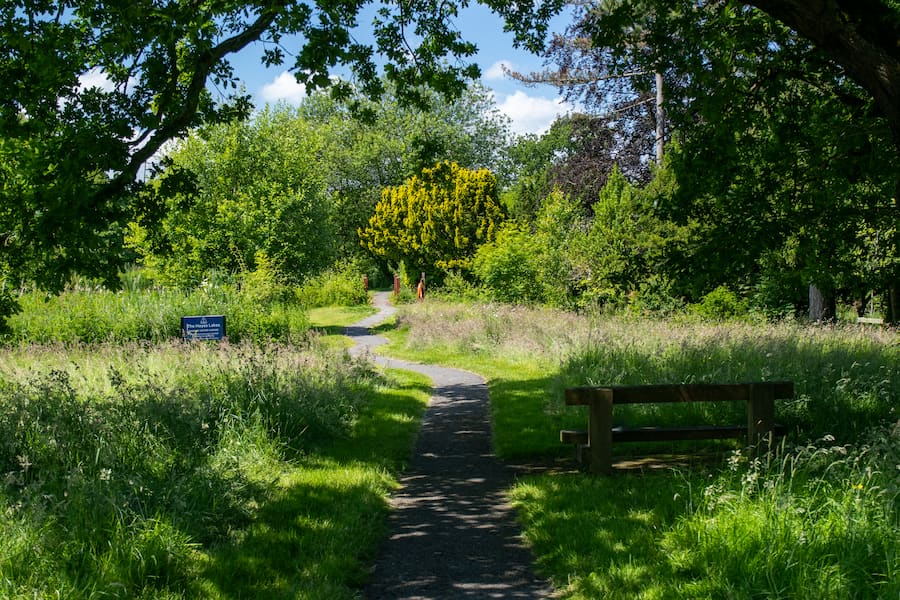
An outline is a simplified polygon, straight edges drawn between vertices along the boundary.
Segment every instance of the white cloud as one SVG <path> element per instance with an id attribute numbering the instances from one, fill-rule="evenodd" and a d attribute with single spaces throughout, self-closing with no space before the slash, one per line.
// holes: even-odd
<path id="1" fill-rule="evenodd" d="M 512 131 L 517 134 L 524 134 L 528 133 L 541 134 L 547 131 L 555 119 L 572 111 L 573 107 L 559 97 L 552 99 L 535 96 L 530 96 L 521 90 L 517 90 L 512 94 L 505 97 L 498 105 L 499 110 L 510 118 L 512 122 Z"/>
<path id="2" fill-rule="evenodd" d="M 273 103 L 282 100 L 294 105 L 300 104 L 306 95 L 306 91 L 305 86 L 299 83 L 291 73 L 285 71 L 280 74 L 271 82 L 263 86 L 259 95 L 264 101 Z"/>
<path id="3" fill-rule="evenodd" d="M 83 90 L 94 88 L 98 88 L 104 91 L 109 92 L 113 90 L 114 86 L 104 71 L 99 68 L 93 68 L 79 76 L 79 80 L 80 88 Z"/>
<path id="4" fill-rule="evenodd" d="M 486 80 L 501 80 L 507 77 L 503 69 L 512 69 L 513 67 L 512 62 L 505 60 L 500 60 L 491 65 L 484 73 L 482 78 Z"/>

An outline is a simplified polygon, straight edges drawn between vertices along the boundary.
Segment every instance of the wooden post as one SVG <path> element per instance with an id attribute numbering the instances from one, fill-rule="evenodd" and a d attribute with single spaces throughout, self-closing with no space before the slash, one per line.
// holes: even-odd
<path id="1" fill-rule="evenodd" d="M 399 298 L 400 292 L 400 277 L 396 275 L 394 276 L 394 280 L 393 289 L 395 298 Z"/>
<path id="2" fill-rule="evenodd" d="M 588 441 L 590 456 L 590 463 L 589 468 L 592 473 L 599 474 L 609 474 L 612 469 L 612 414 L 613 398 L 611 394 L 594 394 L 589 404 L 589 418 Z"/>
<path id="3" fill-rule="evenodd" d="M 775 424 L 775 389 L 771 386 L 750 384 L 748 403 L 748 424 L 747 428 L 748 436 L 748 444 L 753 447 L 759 446 L 763 440 L 771 440 Z"/>

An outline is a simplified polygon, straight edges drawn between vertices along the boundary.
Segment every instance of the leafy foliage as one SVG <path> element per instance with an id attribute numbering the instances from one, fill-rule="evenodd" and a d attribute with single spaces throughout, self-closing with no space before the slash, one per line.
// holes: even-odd
<path id="1" fill-rule="evenodd" d="M 478 246 L 494 239 L 504 218 L 504 211 L 498 201 L 496 178 L 487 169 L 469 170 L 450 162 L 442 162 L 431 168 L 424 169 L 420 175 L 409 178 L 404 185 L 385 189 L 367 228 L 359 230 L 360 242 L 373 253 L 397 264 L 403 263 L 407 271 L 414 273 L 436 269 L 441 272 L 468 267 Z"/>
<path id="2" fill-rule="evenodd" d="M 675 132 L 669 158 L 679 185 L 673 193 L 657 197 L 658 215 L 684 228 L 688 236 L 668 246 L 666 272 L 674 283 L 674 293 L 696 301 L 722 284 L 735 289 L 757 289 L 759 301 L 771 307 L 803 304 L 807 285 L 814 284 L 830 296 L 862 297 L 867 289 L 897 287 L 896 200 L 897 168 L 896 121 L 871 85 L 847 72 L 860 72 L 829 41 L 805 39 L 789 26 L 812 15 L 804 9 L 792 13 L 793 0 L 755 2 L 777 18 L 752 8 L 726 3 L 697 5 L 679 0 L 630 0 L 580 8 L 567 34 L 557 37 L 546 55 L 559 69 L 559 85 L 572 97 L 579 97 L 601 115 L 619 102 L 642 107 L 654 73 L 663 74 L 667 115 Z M 896 10 L 876 1 L 871 12 L 856 12 L 833 31 L 840 37 L 856 27 L 860 42 L 879 44 L 896 29 Z M 647 121 L 634 114 L 619 125 L 617 135 L 626 137 Z M 830 22 L 836 15 L 825 10 L 820 18 Z"/>
<path id="3" fill-rule="evenodd" d="M 359 100 L 365 108 L 374 114 L 373 121 L 354 119 L 348 109 L 322 94 L 310 95 L 300 108 L 299 115 L 314 125 L 324 144 L 320 158 L 320 169 L 325 175 L 333 206 L 331 216 L 338 255 L 342 258 L 362 253 L 356 230 L 365 227 L 385 187 L 402 185 L 404 180 L 441 161 L 450 160 L 470 169 L 487 168 L 499 174 L 504 166 L 502 155 L 508 140 L 508 119 L 500 113 L 486 90 L 473 84 L 456 100 L 445 99 L 433 92 L 427 94 L 429 105 L 426 110 L 402 105 L 389 85 L 384 96 L 378 102 Z"/>
<path id="4" fill-rule="evenodd" d="M 480 246 L 473 259 L 472 270 L 481 282 L 490 290 L 495 298 L 503 302 L 523 303 L 541 300 L 539 274 L 540 270 L 538 262 L 540 257 L 538 245 L 530 233 L 514 225 L 502 228 L 495 240 Z"/>
<path id="5" fill-rule="evenodd" d="M 164 178 L 154 182 L 159 200 L 165 207 L 165 216 L 157 223 L 132 222 L 129 239 L 145 265 L 156 271 L 163 281 L 184 286 L 196 285 L 207 271 L 214 269 L 230 272 L 256 271 L 261 255 L 269 262 L 265 266 L 276 271 L 289 282 L 298 282 L 308 274 L 327 264 L 332 256 L 329 205 L 318 157 L 325 144 L 313 124 L 295 115 L 289 108 L 281 107 L 263 111 L 250 122 L 234 122 L 209 128 L 180 142 L 167 156 L 171 165 Z M 167 178 L 185 174 L 193 180 L 194 189 L 163 189 Z"/>
<path id="6" fill-rule="evenodd" d="M 226 123 L 249 115 L 252 108 L 229 62 L 229 57 L 254 43 L 262 44 L 264 65 L 281 65 L 291 55 L 290 69 L 309 91 L 329 87 L 335 99 L 350 100 L 358 113 L 373 114 L 351 98 L 354 88 L 370 98 L 382 94 L 386 78 L 404 104 L 426 105 L 425 85 L 456 98 L 478 74 L 478 67 L 468 62 L 478 48 L 463 39 L 452 18 L 465 3 L 380 4 L 372 21 L 373 42 L 360 44 L 352 33 L 363 5 L 351 1 L 299 3 L 226 0 L 210 3 L 116 0 L 100 3 L 91 0 L 23 0 L 1 6 L 0 77 L 9 83 L 0 92 L 0 266 L 5 276 L 37 281 L 45 288 L 59 290 L 75 270 L 114 285 L 118 268 L 131 257 L 122 252 L 122 233 L 128 221 L 143 221 L 146 228 L 162 216 L 163 203 L 136 201 L 138 174 L 165 145 L 197 127 Z M 563 6 L 560 2 L 491 1 L 486 4 L 503 18 L 519 43 L 533 49 L 541 46 L 548 20 Z M 331 79 L 336 65 L 349 66 L 354 82 Z M 261 198 L 273 198 L 287 192 L 270 181 L 268 188 L 257 190 Z M 208 83 L 228 96 L 214 99 Z M 274 261 L 282 253 L 266 249 Z M 12 307 L 4 302 L 2 319 Z"/>
<path id="7" fill-rule="evenodd" d="M 346 306 L 354 306 L 368 303 L 369 298 L 363 284 L 363 278 L 366 273 L 357 262 L 345 261 L 336 264 L 314 276 L 307 279 L 297 290 L 297 300 L 305 307 Z"/>

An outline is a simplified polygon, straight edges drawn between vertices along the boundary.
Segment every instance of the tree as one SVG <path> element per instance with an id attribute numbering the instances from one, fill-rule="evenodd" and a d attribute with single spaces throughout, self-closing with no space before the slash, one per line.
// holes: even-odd
<path id="1" fill-rule="evenodd" d="M 513 215 L 527 223 L 534 219 L 544 198 L 553 190 L 557 189 L 582 205 L 588 213 L 616 166 L 634 184 L 646 183 L 651 175 L 647 141 L 653 139 L 646 128 L 648 121 L 631 121 L 613 116 L 597 116 L 592 114 L 576 113 L 556 119 L 544 135 L 521 137 L 509 150 L 508 159 L 511 182 L 505 197 Z"/>
<path id="2" fill-rule="evenodd" d="M 446 160 L 432 168 L 424 169 L 420 175 L 409 178 L 405 184 L 385 189 L 367 226 L 359 231 L 361 243 L 372 253 L 393 263 L 404 265 L 408 274 L 437 269 L 442 274 L 455 269 L 469 269 L 472 257 L 479 246 L 495 239 L 505 214 L 498 201 L 496 178 L 486 169 L 468 170 Z"/>
<path id="3" fill-rule="evenodd" d="M 674 164 L 680 189 L 668 211 L 672 218 L 693 230 L 693 243 L 682 247 L 680 282 L 687 295 L 698 298 L 721 284 L 745 288 L 782 273 L 835 292 L 842 288 L 858 287 L 859 264 L 846 258 L 866 254 L 864 237 L 854 232 L 890 230 L 891 189 L 897 184 L 897 148 L 891 149 L 890 119 L 859 85 L 850 80 L 826 49 L 816 46 L 760 10 L 728 3 L 697 3 L 686 0 L 626 0 L 592 4 L 581 14 L 577 30 L 590 44 L 582 59 L 599 61 L 611 74 L 663 72 L 668 92 L 667 112 L 680 143 Z M 885 3 L 873 2 L 872 12 L 887 22 L 880 31 L 897 40 L 891 14 L 898 12 Z M 870 282 L 900 279 L 896 261 L 878 259 L 884 270 Z M 878 252 L 896 256 L 896 239 L 891 250 L 883 245 Z"/>
<path id="4" fill-rule="evenodd" d="M 0 5 L 0 77 L 6 83 L 0 90 L 0 161 L 4 165 L 0 185 L 0 275 L 36 278 L 41 284 L 57 288 L 74 269 L 102 276 L 112 283 L 122 258 L 122 229 L 138 207 L 134 203 L 137 176 L 147 163 L 169 141 L 202 124 L 222 123 L 250 113 L 247 95 L 238 90 L 228 57 L 256 41 L 265 44 L 264 63 L 281 65 L 291 53 L 291 69 L 309 89 L 330 87 L 336 98 L 348 98 L 354 86 L 372 97 L 384 90 L 377 63 L 384 61 L 383 75 L 396 86 L 401 102 L 424 102 L 422 84 L 456 96 L 479 71 L 469 61 L 477 47 L 464 40 L 452 21 L 463 2 L 418 2 L 381 5 L 373 22 L 374 44 L 357 43 L 352 33 L 364 4 L 340 0 L 336 2 L 244 1 L 197 2 L 148 0 L 115 0 L 99 3 L 93 0 L 21 0 Z M 558 10 L 561 2 L 490 1 L 486 4 L 502 16 L 520 44 L 532 49 L 540 48 L 548 19 Z M 337 65 L 349 65 L 356 81 L 333 81 L 330 71 Z M 210 83 L 231 95 L 216 103 L 207 88 Z M 297 35 L 298 47 L 283 48 L 287 35 Z M 90 77 L 102 77 L 104 85 L 89 84 Z"/>
<path id="5" fill-rule="evenodd" d="M 478 85 L 472 85 L 456 100 L 443 99 L 435 93 L 431 94 L 428 108 L 423 110 L 402 105 L 390 89 L 379 101 L 364 101 L 363 106 L 376 114 L 373 122 L 352 118 L 346 107 L 321 94 L 311 95 L 300 108 L 300 112 L 309 123 L 314 124 L 325 145 L 321 154 L 321 170 L 325 174 L 335 207 L 332 213 L 340 252 L 345 255 L 361 252 L 357 230 L 365 227 L 384 188 L 401 185 L 404 180 L 441 161 L 452 160 L 467 169 L 487 168 L 495 173 L 503 168 L 501 160 L 509 140 L 509 120 L 499 112 L 488 91 Z"/>
<path id="6" fill-rule="evenodd" d="M 755 0 L 751 3 L 789 26 L 814 43 L 817 47 L 845 69 L 847 75 L 870 93 L 880 113 L 887 121 L 893 136 L 895 154 L 900 155 L 900 45 L 896 44 L 900 36 L 900 7 L 894 0 L 871 0 L 867 2 L 848 0 Z M 888 321 L 900 323 L 900 265 L 895 262 L 888 289 Z M 894 221 L 900 219 L 900 175 L 896 175 L 894 191 Z M 895 257 L 900 249 L 900 231 L 896 231 L 893 242 Z"/>
<path id="7" fill-rule="evenodd" d="M 311 273 L 327 265 L 333 257 L 333 235 L 329 228 L 329 204 L 319 157 L 326 144 L 316 127 L 285 106 L 265 110 L 249 121 L 239 121 L 208 127 L 179 142 L 167 155 L 168 171 L 155 184 L 159 189 L 168 178 L 188 173 L 194 186 L 159 192 L 165 215 L 158 223 L 152 220 L 146 225 L 140 220 L 132 223 L 129 239 L 140 255 L 143 263 L 153 268 L 167 281 L 181 285 L 197 284 L 208 270 L 253 271 L 262 256 L 287 281 L 298 282 Z"/>
<path id="8" fill-rule="evenodd" d="M 896 43 L 900 36 L 900 7 L 892 0 L 871 0 L 864 2 L 849 0 L 752 0 L 750 4 L 768 13 L 809 40 L 844 69 L 847 75 L 871 94 L 881 114 L 888 122 L 893 135 L 895 148 L 900 154 L 900 46 Z"/>

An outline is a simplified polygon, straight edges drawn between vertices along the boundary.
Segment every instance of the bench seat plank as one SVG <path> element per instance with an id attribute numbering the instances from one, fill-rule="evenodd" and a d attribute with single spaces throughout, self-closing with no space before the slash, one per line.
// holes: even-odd
<path id="1" fill-rule="evenodd" d="M 614 442 L 661 442 L 685 440 L 728 439 L 746 437 L 747 433 L 746 426 L 730 425 L 723 426 L 693 426 L 671 427 L 641 427 L 631 428 L 619 426 L 612 428 L 611 433 Z M 560 442 L 569 444 L 582 445 L 588 444 L 589 438 L 587 430 L 560 430 Z M 784 425 L 776 425 L 772 433 L 777 437 L 783 436 L 786 432 Z"/>

